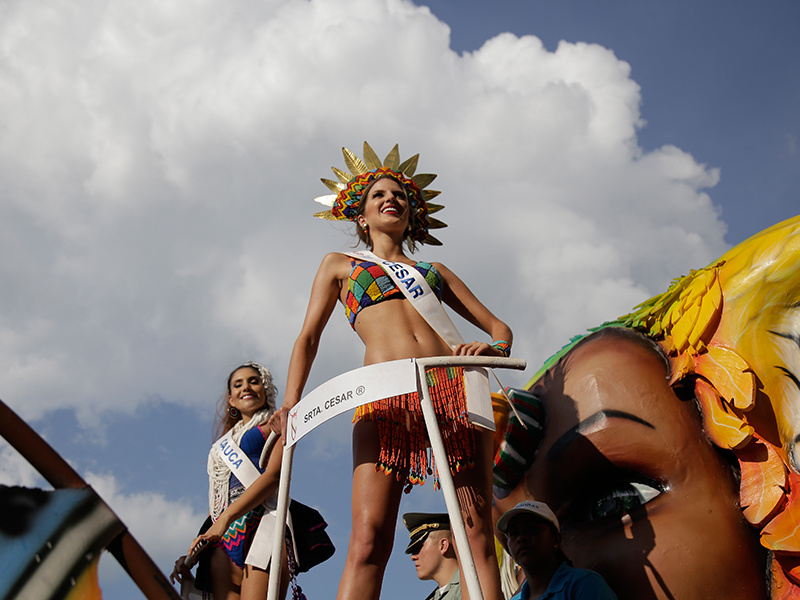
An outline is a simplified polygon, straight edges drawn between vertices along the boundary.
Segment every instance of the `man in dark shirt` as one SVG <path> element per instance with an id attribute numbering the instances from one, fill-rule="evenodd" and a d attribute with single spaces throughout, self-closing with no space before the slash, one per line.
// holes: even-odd
<path id="1" fill-rule="evenodd" d="M 594 571 L 573 567 L 561 549 L 560 526 L 557 517 L 547 505 L 541 502 L 523 501 L 501 516 L 497 524 L 497 530 L 506 535 L 508 552 L 525 573 L 526 579 L 518 593 L 510 600 L 617 600 L 617 597 L 602 577 Z"/>

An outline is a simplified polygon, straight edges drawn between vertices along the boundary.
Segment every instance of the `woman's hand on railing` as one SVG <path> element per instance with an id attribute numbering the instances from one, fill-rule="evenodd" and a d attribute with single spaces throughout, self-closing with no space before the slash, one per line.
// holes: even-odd
<path id="1" fill-rule="evenodd" d="M 496 356 L 500 357 L 504 356 L 499 350 L 490 344 L 485 342 L 471 341 L 473 342 L 459 344 L 453 348 L 453 356 L 476 356 L 480 355 L 487 356 Z"/>
<path id="2" fill-rule="evenodd" d="M 276 410 L 270 418 L 267 424 L 268 424 L 272 431 L 281 436 L 281 440 L 284 445 L 286 444 L 286 433 L 289 409 L 283 406 L 282 406 Z"/>

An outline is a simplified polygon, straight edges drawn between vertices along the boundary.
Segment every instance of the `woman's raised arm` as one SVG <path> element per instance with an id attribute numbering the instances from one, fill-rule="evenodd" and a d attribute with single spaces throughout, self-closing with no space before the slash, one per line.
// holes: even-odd
<path id="1" fill-rule="evenodd" d="M 286 391 L 281 406 L 270 419 L 269 424 L 273 431 L 281 435 L 285 444 L 286 419 L 289 409 L 299 402 L 312 365 L 317 352 L 320 338 L 341 293 L 342 282 L 349 274 L 349 260 L 345 255 L 338 253 L 329 253 L 324 257 L 315 277 L 308 306 L 302 328 L 294 344 L 287 377 Z"/>
<path id="2" fill-rule="evenodd" d="M 443 301 L 467 321 L 490 335 L 493 342 L 508 342 L 509 348 L 513 340 L 513 334 L 507 324 L 498 318 L 484 305 L 479 300 L 462 280 L 446 267 L 440 263 L 434 264 L 444 279 Z M 453 351 L 453 355 L 490 355 L 501 356 L 505 355 L 501 350 L 489 343 L 473 341 L 456 346 Z"/>

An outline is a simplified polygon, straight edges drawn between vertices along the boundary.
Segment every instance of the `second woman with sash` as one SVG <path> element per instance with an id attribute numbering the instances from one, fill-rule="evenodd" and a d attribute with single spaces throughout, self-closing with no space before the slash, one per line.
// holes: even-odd
<path id="1" fill-rule="evenodd" d="M 267 595 L 274 535 L 285 536 L 276 526 L 277 495 L 281 464 L 281 448 L 277 443 L 263 459 L 265 443 L 270 432 L 267 421 L 274 411 L 276 391 L 269 370 L 254 362 L 248 362 L 232 371 L 227 380 L 227 393 L 223 401 L 219 417 L 221 437 L 212 446 L 208 458 L 210 528 L 193 541 L 188 554 L 194 557 L 201 549 L 206 558 L 198 569 L 208 564 L 211 590 L 215 599 L 263 600 Z M 289 579 L 285 553 L 279 566 L 281 573 L 279 598 L 285 597 Z M 176 563 L 172 578 L 181 581 L 190 574 L 182 556 Z M 198 583 L 206 578 L 198 575 Z"/>

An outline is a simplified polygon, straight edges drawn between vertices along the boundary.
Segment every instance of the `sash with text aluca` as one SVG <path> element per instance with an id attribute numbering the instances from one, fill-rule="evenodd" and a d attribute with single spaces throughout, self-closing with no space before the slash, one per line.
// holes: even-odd
<path id="1" fill-rule="evenodd" d="M 277 490 L 271 497 L 264 502 L 265 512 L 251 543 L 245 563 L 265 570 L 269 564 L 271 557 L 273 536 L 276 529 Z M 213 446 L 223 459 L 225 463 L 245 488 L 249 488 L 261 474 L 246 454 L 232 438 L 232 429 L 213 444 Z M 287 512 L 287 523 L 294 543 L 294 534 L 290 516 Z"/>

